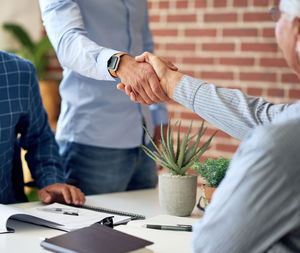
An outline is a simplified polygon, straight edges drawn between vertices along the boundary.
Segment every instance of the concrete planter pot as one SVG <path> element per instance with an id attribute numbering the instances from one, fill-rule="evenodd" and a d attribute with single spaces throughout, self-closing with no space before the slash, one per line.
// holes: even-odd
<path id="1" fill-rule="evenodd" d="M 167 213 L 171 215 L 180 216 L 189 216 L 194 208 L 196 202 L 197 184 L 197 175 L 190 175 L 181 176 L 169 174 L 160 174 L 159 177 L 159 202 L 162 209 Z"/>

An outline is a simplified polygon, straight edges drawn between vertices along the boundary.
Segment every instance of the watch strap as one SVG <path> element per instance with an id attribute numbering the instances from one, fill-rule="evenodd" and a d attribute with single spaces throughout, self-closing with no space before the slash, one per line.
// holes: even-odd
<path id="1" fill-rule="evenodd" d="M 116 72 L 118 68 L 119 64 L 118 64 L 114 70 L 112 69 L 108 69 L 109 72 L 113 77 L 118 78 L 118 76 Z M 116 54 L 115 54 L 111 57 L 115 56 L 119 58 L 119 63 L 121 58 L 123 55 L 126 55 L 126 53 L 118 53 Z"/>

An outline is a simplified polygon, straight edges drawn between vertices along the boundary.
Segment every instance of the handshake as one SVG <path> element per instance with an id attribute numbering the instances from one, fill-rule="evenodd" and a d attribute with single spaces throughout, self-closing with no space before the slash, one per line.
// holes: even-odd
<path id="1" fill-rule="evenodd" d="M 177 72 L 178 68 L 170 62 L 165 61 L 154 55 L 148 52 L 146 52 L 141 55 L 134 58 L 128 55 L 123 56 L 118 69 L 116 73 L 121 80 L 117 87 L 128 95 L 132 101 L 147 105 L 165 102 L 173 98 L 174 91 L 178 83 L 183 76 L 182 73 Z"/>

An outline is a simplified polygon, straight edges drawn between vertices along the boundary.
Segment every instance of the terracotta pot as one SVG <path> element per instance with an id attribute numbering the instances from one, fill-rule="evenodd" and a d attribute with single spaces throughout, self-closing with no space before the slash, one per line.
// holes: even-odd
<path id="1" fill-rule="evenodd" d="M 48 121 L 52 130 L 56 131 L 56 126 L 60 111 L 60 107 L 61 99 L 59 93 L 59 85 L 57 81 L 53 80 L 41 80 L 43 81 L 39 81 L 40 89 L 43 105 L 48 115 Z"/>
<path id="2" fill-rule="evenodd" d="M 198 208 L 204 211 L 206 207 L 211 201 L 213 194 L 216 189 L 217 188 L 213 187 L 203 186 L 205 185 L 201 186 L 202 190 L 202 192 L 199 201 L 197 205 Z"/>
<path id="3" fill-rule="evenodd" d="M 197 182 L 197 175 L 191 175 L 189 174 L 184 176 L 174 175 L 168 173 L 166 174 L 159 174 L 159 202 L 161 207 L 163 211 L 171 215 L 180 216 L 189 216 L 193 210 L 196 202 Z"/>

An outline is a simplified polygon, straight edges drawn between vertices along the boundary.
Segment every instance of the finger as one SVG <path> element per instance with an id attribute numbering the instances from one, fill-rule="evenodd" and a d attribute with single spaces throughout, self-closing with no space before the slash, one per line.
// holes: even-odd
<path id="1" fill-rule="evenodd" d="M 145 80 L 143 81 L 135 86 L 134 85 L 133 91 L 134 93 L 139 95 L 142 99 L 142 100 L 146 102 L 146 104 L 151 104 L 155 103 L 149 96 L 149 94 L 152 94 L 151 88 L 147 80 Z"/>
<path id="2" fill-rule="evenodd" d="M 123 83 L 119 83 L 117 86 L 117 90 L 118 89 L 122 91 L 125 92 L 125 87 L 126 87 Z"/>
<path id="3" fill-rule="evenodd" d="M 65 186 L 64 185 L 61 191 L 62 194 L 64 199 L 67 204 L 70 204 L 71 202 L 72 197 L 70 192 L 69 187 Z"/>
<path id="4" fill-rule="evenodd" d="M 130 95 L 132 101 L 138 103 L 146 105 L 150 105 L 154 103 L 150 103 L 150 104 L 143 100 L 143 98 L 138 94 L 136 94 L 132 92 Z"/>
<path id="5" fill-rule="evenodd" d="M 45 190 L 41 189 L 43 190 L 41 190 L 38 192 L 38 196 L 40 200 L 41 201 L 45 203 L 50 203 L 52 199 L 51 195 Z"/>
<path id="6" fill-rule="evenodd" d="M 173 64 L 172 62 L 168 61 L 165 62 L 170 69 L 174 71 L 178 71 L 178 67 Z"/>
<path id="7" fill-rule="evenodd" d="M 138 62 L 145 62 L 146 61 L 147 53 L 149 52 L 144 52 L 144 53 L 140 55 L 135 57 L 135 60 Z"/>
<path id="8" fill-rule="evenodd" d="M 152 90 L 156 95 L 158 98 L 157 103 L 158 103 L 170 100 L 169 99 L 168 96 L 167 96 L 161 86 L 158 78 L 156 77 L 158 76 L 151 76 L 149 79 L 149 83 Z"/>
<path id="9" fill-rule="evenodd" d="M 125 88 L 126 95 L 131 96 L 129 95 L 133 92 L 134 94 L 134 92 L 131 87 L 130 85 L 126 85 Z"/>
<path id="10" fill-rule="evenodd" d="M 79 196 L 77 194 L 76 188 L 72 186 L 68 186 L 69 191 L 71 196 L 71 203 L 76 204 L 74 205 L 78 205 L 79 201 Z"/>
<path id="11" fill-rule="evenodd" d="M 78 196 L 79 196 L 79 203 L 80 205 L 84 205 L 85 201 L 86 201 L 84 193 L 78 188 L 76 188 Z"/>

